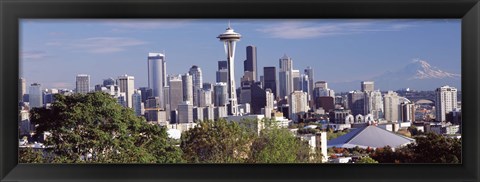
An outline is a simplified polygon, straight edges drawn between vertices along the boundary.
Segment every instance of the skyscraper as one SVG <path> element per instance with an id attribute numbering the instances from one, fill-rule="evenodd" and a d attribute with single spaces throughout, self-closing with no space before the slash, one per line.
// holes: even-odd
<path id="1" fill-rule="evenodd" d="M 42 89 L 41 84 L 36 83 L 32 83 L 29 89 L 29 102 L 30 108 L 36 108 L 43 107 L 43 93 Z"/>
<path id="2" fill-rule="evenodd" d="M 264 89 L 270 89 L 273 94 L 276 99 L 277 93 L 277 82 L 276 71 L 276 67 L 264 67 L 264 85 Z"/>
<path id="3" fill-rule="evenodd" d="M 148 87 L 152 89 L 152 96 L 155 97 L 159 97 L 160 101 L 160 106 L 163 107 L 165 106 L 164 100 L 164 96 L 163 91 L 167 81 L 166 80 L 166 66 L 165 55 L 160 53 L 150 53 L 149 52 L 147 64 L 148 62 Z"/>
<path id="4" fill-rule="evenodd" d="M 385 118 L 387 121 L 398 122 L 399 120 L 399 113 L 400 105 L 399 100 L 400 98 L 397 93 L 392 91 L 388 91 L 384 96 L 384 106 Z"/>
<path id="5" fill-rule="evenodd" d="M 438 122 L 445 121 L 446 117 L 446 114 L 452 111 L 457 108 L 457 89 L 453 87 L 447 85 L 437 88 L 435 92 L 436 93 L 435 100 L 436 119 Z"/>
<path id="6" fill-rule="evenodd" d="M 194 106 L 198 106 L 199 99 L 198 94 L 199 90 L 202 89 L 203 85 L 202 84 L 202 72 L 199 66 L 194 65 L 190 68 L 189 73 L 191 76 L 192 74 L 193 88 L 193 104 Z"/>
<path id="7" fill-rule="evenodd" d="M 293 91 L 289 96 L 288 103 L 289 101 L 289 113 L 290 119 L 295 120 L 293 121 L 298 121 L 298 115 L 303 114 L 307 112 L 309 108 L 308 109 L 307 93 L 300 91 Z"/>
<path id="8" fill-rule="evenodd" d="M 134 93 L 132 95 L 132 106 L 134 107 L 132 107 L 135 112 L 137 116 L 141 116 L 142 114 L 142 98 L 141 91 L 139 90 L 134 90 Z"/>
<path id="9" fill-rule="evenodd" d="M 372 114 L 374 119 L 379 119 L 384 117 L 384 104 L 382 94 L 379 90 L 378 90 L 367 93 L 368 97 L 369 107 L 369 113 Z"/>
<path id="10" fill-rule="evenodd" d="M 190 104 L 194 103 L 193 102 L 193 86 L 192 75 L 191 75 L 187 73 L 183 75 L 182 76 L 182 85 L 183 101 L 189 101 Z"/>
<path id="11" fill-rule="evenodd" d="M 364 92 L 358 91 L 353 91 L 349 93 L 348 94 L 348 106 L 354 116 L 359 115 L 357 114 L 364 115 L 366 114 L 365 105 L 365 96 Z"/>
<path id="12" fill-rule="evenodd" d="M 374 82 L 372 81 L 362 81 L 361 84 L 361 91 L 364 92 L 370 92 L 374 91 Z"/>
<path id="13" fill-rule="evenodd" d="M 183 102 L 183 84 L 181 75 L 178 75 L 174 76 L 170 76 L 169 78 L 170 92 L 169 97 L 170 95 L 170 110 L 176 110 L 181 102 Z"/>
<path id="14" fill-rule="evenodd" d="M 247 72 L 247 71 L 252 72 L 252 77 L 253 81 L 257 81 L 257 50 L 256 46 L 251 45 L 246 47 L 246 59 L 244 62 L 244 71 Z"/>
<path id="15" fill-rule="evenodd" d="M 218 61 L 218 70 L 227 69 L 228 69 L 228 62 L 225 60 L 221 61 Z"/>
<path id="16" fill-rule="evenodd" d="M 20 78 L 19 81 L 19 89 L 18 87 L 19 91 L 18 100 L 21 102 L 25 101 L 23 100 L 24 96 L 26 93 L 26 82 L 24 78 Z"/>
<path id="17" fill-rule="evenodd" d="M 251 110 L 252 114 L 261 114 L 262 108 L 265 108 L 267 99 L 266 98 L 266 92 L 264 89 L 263 90 L 259 84 L 252 84 L 250 90 L 251 88 Z"/>
<path id="18" fill-rule="evenodd" d="M 192 104 L 188 101 L 185 101 L 178 105 L 178 123 L 193 123 L 193 108 Z"/>
<path id="19" fill-rule="evenodd" d="M 228 78 L 227 82 L 228 88 L 228 103 L 227 107 L 229 116 L 230 115 L 234 115 L 234 116 L 238 114 L 237 100 L 236 91 L 235 81 L 234 66 L 234 59 L 236 42 L 240 40 L 241 36 L 241 35 L 235 32 L 234 31 L 229 25 L 225 32 L 221 34 L 216 38 L 218 38 L 224 43 L 225 51 L 227 55 L 228 69 Z"/>
<path id="20" fill-rule="evenodd" d="M 302 90 L 302 86 L 300 71 L 298 70 L 292 70 L 292 79 L 293 87 L 293 91 L 300 91 Z"/>
<path id="21" fill-rule="evenodd" d="M 216 83 L 214 87 L 214 105 L 217 106 L 226 106 L 228 97 L 227 88 L 227 84 L 223 82 L 219 82 L 221 83 Z"/>
<path id="22" fill-rule="evenodd" d="M 84 94 L 89 92 L 90 90 L 90 76 L 85 74 L 80 74 L 76 76 L 76 93 L 82 93 Z"/>
<path id="23" fill-rule="evenodd" d="M 313 99 L 314 79 L 314 71 L 312 67 L 308 66 L 304 71 L 304 74 L 308 76 L 308 80 L 309 86 L 308 85 L 309 90 L 308 94 L 309 94 L 311 99 Z"/>
<path id="24" fill-rule="evenodd" d="M 293 83 L 292 70 L 293 72 L 292 65 L 292 59 L 286 55 L 285 55 L 279 59 L 279 69 L 280 67 L 279 74 L 279 98 L 283 98 L 290 95 L 291 92 L 293 92 Z"/>
<path id="25" fill-rule="evenodd" d="M 124 75 L 118 77 L 119 91 L 125 93 L 126 97 L 125 102 L 126 100 L 126 106 L 130 108 L 133 108 L 132 96 L 134 92 L 134 77 L 132 76 Z"/>
<path id="26" fill-rule="evenodd" d="M 139 90 L 141 91 L 142 101 L 144 103 L 146 103 L 146 101 L 148 98 L 153 96 L 153 93 L 151 88 L 147 87 L 140 87 Z"/>
<path id="27" fill-rule="evenodd" d="M 115 80 L 112 78 L 106 78 L 108 79 L 104 79 L 103 82 L 103 86 L 106 87 L 110 86 L 111 85 L 116 85 Z"/>

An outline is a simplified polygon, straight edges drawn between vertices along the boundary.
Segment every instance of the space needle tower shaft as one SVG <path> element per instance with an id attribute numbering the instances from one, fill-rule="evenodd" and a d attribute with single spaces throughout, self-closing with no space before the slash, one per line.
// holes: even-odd
<path id="1" fill-rule="evenodd" d="M 228 73 L 227 85 L 228 97 L 229 103 L 228 101 L 227 107 L 228 111 L 228 115 L 234 115 L 234 116 L 238 115 L 238 106 L 236 94 L 235 76 L 234 71 L 234 59 L 236 42 L 240 40 L 241 36 L 241 35 L 237 33 L 230 27 L 230 22 L 225 32 L 221 34 L 217 37 L 220 41 L 224 42 L 224 46 L 226 55 L 227 55 Z"/>

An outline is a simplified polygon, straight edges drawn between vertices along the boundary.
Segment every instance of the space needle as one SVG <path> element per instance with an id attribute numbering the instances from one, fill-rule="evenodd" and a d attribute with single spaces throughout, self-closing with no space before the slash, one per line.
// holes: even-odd
<path id="1" fill-rule="evenodd" d="M 221 34 L 217 37 L 220 41 L 224 42 L 225 52 L 227 56 L 228 72 L 227 87 L 228 87 L 227 91 L 229 96 L 228 97 L 229 102 L 227 105 L 228 111 L 228 115 L 234 115 L 234 116 L 238 115 L 238 109 L 236 93 L 235 79 L 234 70 L 234 58 L 236 42 L 240 40 L 241 36 L 241 35 L 237 33 L 230 27 L 230 22 L 225 32 Z"/>

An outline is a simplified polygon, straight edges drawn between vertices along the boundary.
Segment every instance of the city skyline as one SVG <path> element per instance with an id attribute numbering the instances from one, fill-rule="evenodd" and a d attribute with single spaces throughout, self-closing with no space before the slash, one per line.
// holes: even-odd
<path id="1" fill-rule="evenodd" d="M 166 70 L 168 75 L 185 74 L 192 65 L 197 65 L 202 69 L 204 82 L 215 83 L 215 73 L 218 61 L 226 60 L 222 45 L 215 38 L 220 30 L 225 29 L 227 20 L 62 20 L 23 20 L 21 24 L 21 76 L 25 77 L 28 85 L 36 82 L 41 83 L 44 88 L 64 88 L 73 89 L 75 76 L 79 74 L 87 74 L 91 76 L 90 86 L 101 83 L 104 79 L 126 74 L 134 76 L 136 88 L 147 86 L 147 56 L 149 52 L 165 52 Z M 392 71 L 407 64 L 416 58 L 425 59 L 445 71 L 460 74 L 460 20 L 454 20 L 283 20 L 232 20 L 232 27 L 245 37 L 237 45 L 235 67 L 235 80 L 238 84 L 243 72 L 243 62 L 246 58 L 246 47 L 253 44 L 257 49 L 258 76 L 263 75 L 263 67 L 272 66 L 278 67 L 278 60 L 285 54 L 293 59 L 293 69 L 304 70 L 308 65 L 313 68 L 315 81 L 326 80 L 335 91 L 335 84 L 360 79 L 368 80 L 372 77 L 383 74 L 380 70 Z M 76 29 L 77 26 L 86 26 L 93 30 Z M 408 44 L 412 39 L 417 41 Z M 359 89 L 359 83 L 354 87 Z M 403 47 L 394 49 L 391 47 Z"/>

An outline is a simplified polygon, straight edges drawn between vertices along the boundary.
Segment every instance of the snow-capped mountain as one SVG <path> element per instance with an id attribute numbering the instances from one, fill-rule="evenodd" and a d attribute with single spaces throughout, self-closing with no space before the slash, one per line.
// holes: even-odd
<path id="1" fill-rule="evenodd" d="M 439 68 L 432 66 L 426 61 L 418 59 L 415 59 L 412 63 L 408 64 L 403 70 L 399 71 L 400 73 L 402 72 L 407 73 L 414 72 L 414 74 L 408 79 L 433 79 L 454 78 L 460 78 L 460 74 L 449 73 L 441 70 Z"/>
<path id="2" fill-rule="evenodd" d="M 375 89 L 386 90 L 395 90 L 405 88 L 409 88 L 417 90 L 434 90 L 434 89 L 444 85 L 448 85 L 453 86 L 460 89 L 461 75 L 456 73 L 450 73 L 442 70 L 436 67 L 431 65 L 425 60 L 415 59 L 404 67 L 399 69 L 395 71 L 387 71 L 381 74 L 370 79 L 368 79 L 375 82 Z M 358 90 L 360 89 L 360 82 L 363 80 L 356 80 L 356 81 L 340 83 L 331 83 L 333 89 L 339 89 L 339 91 Z"/>

